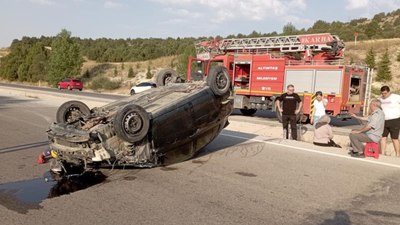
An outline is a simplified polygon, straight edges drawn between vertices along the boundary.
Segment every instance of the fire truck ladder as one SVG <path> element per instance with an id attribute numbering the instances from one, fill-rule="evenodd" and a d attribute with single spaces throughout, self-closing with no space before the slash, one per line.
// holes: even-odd
<path id="1" fill-rule="evenodd" d="M 319 34 L 322 35 L 330 35 L 333 39 L 332 43 L 305 44 L 300 41 L 300 38 L 308 35 L 279 36 L 275 37 L 242 38 L 236 38 L 216 40 L 216 39 L 208 41 L 200 42 L 195 44 L 198 55 L 199 54 L 208 52 L 209 53 L 214 53 L 218 52 L 222 53 L 227 52 L 231 52 L 244 51 L 244 50 L 256 52 L 257 51 L 276 51 L 284 53 L 295 52 L 303 52 L 307 50 L 316 51 L 323 51 L 330 50 L 336 47 L 340 50 L 344 48 L 344 44 L 337 36 L 328 34 Z"/>
<path id="2" fill-rule="evenodd" d="M 371 89 L 373 73 L 373 68 L 368 68 L 366 84 L 366 89 L 364 101 L 363 110 L 363 115 L 364 117 L 368 115 L 369 109 L 370 100 L 371 96 Z"/>

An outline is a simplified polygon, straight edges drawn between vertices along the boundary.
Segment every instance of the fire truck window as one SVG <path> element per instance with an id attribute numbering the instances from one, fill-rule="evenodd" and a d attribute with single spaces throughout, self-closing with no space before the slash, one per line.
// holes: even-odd
<path id="1" fill-rule="evenodd" d="M 192 64 L 191 71 L 192 75 L 194 73 L 201 73 L 202 75 L 203 71 L 203 61 L 193 61 Z"/>
<path id="2" fill-rule="evenodd" d="M 229 70 L 233 70 L 233 67 L 234 63 L 232 61 L 229 65 Z"/>
<path id="3" fill-rule="evenodd" d="M 360 101 L 360 89 L 361 79 L 359 78 L 351 78 L 350 84 L 349 95 L 349 101 L 352 102 Z"/>

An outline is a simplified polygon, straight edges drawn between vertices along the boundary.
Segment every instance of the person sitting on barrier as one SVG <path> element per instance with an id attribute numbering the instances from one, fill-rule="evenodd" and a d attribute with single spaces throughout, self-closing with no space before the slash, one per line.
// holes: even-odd
<path id="1" fill-rule="evenodd" d="M 320 117 L 318 121 L 315 125 L 313 143 L 315 145 L 327 147 L 336 147 L 341 148 L 341 146 L 337 144 L 333 141 L 333 133 L 332 128 L 329 124 L 331 120 L 329 116 L 328 115 L 324 115 Z"/>
<path id="2" fill-rule="evenodd" d="M 352 157 L 365 157 L 363 151 L 364 153 L 364 148 L 363 143 L 372 142 L 379 143 L 383 133 L 384 129 L 385 115 L 381 108 L 381 102 L 377 99 L 371 100 L 369 114 L 368 118 L 368 122 L 365 126 L 360 129 L 356 130 L 352 130 L 349 136 L 350 140 L 351 148 L 352 148 L 349 153 Z M 363 119 L 362 117 L 358 117 L 353 113 L 349 114 L 357 119 Z"/>

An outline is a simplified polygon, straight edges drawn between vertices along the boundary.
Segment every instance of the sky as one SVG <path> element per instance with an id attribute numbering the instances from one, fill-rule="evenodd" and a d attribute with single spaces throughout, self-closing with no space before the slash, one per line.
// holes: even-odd
<path id="1" fill-rule="evenodd" d="M 130 0 L 0 0 L 0 47 L 9 47 L 13 39 L 20 39 L 24 36 L 32 37 L 49 36 L 54 36 L 66 29 L 71 32 L 72 36 L 84 38 L 137 38 L 198 37 L 237 34 L 249 34 L 253 31 L 267 33 L 275 31 L 281 32 L 284 25 L 291 23 L 298 29 L 311 27 L 316 20 L 323 20 L 328 22 L 337 21 L 347 22 L 353 19 L 365 17 L 370 18 L 374 15 L 381 12 L 390 12 L 400 8 L 400 0 L 260 0 Z"/>

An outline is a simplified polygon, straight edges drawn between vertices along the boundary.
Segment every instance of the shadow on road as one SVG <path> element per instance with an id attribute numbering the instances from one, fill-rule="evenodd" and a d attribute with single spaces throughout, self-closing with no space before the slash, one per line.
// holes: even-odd
<path id="1" fill-rule="evenodd" d="M 5 153 L 11 152 L 24 150 L 37 147 L 45 146 L 49 144 L 49 142 L 47 141 L 41 141 L 43 142 L 38 142 L 25 144 L 8 147 L 2 148 L 0 150 L 0 154 Z"/>
<path id="2" fill-rule="evenodd" d="M 0 109 L 6 109 L 7 107 L 7 105 L 16 104 L 20 104 L 25 102 L 29 102 L 36 101 L 35 99 L 17 99 L 10 97 L 4 96 L 0 96 Z"/>
<path id="3" fill-rule="evenodd" d="M 351 225 L 352 223 L 350 219 L 350 217 L 346 212 L 342 211 L 335 211 L 335 213 L 334 218 L 325 220 L 321 223 L 319 224 L 322 225 Z"/>

